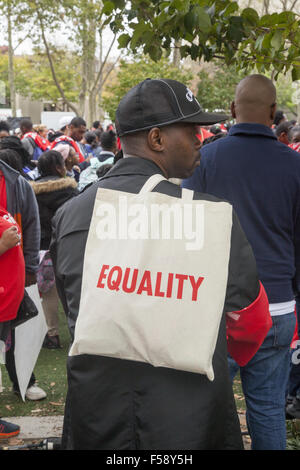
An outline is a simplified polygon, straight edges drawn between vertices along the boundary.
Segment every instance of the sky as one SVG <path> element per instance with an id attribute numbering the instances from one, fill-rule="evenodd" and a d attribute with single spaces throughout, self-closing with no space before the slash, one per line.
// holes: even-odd
<path id="1" fill-rule="evenodd" d="M 46 34 L 47 40 L 54 45 L 64 47 L 68 42 L 68 48 L 72 50 L 77 46 L 68 39 L 68 34 L 61 31 L 56 31 L 55 35 L 51 34 Z M 17 55 L 28 54 L 32 54 L 33 50 L 33 43 L 29 36 L 28 38 L 23 41 L 16 50 L 15 53 Z M 0 17 L 0 46 L 6 45 L 8 44 L 7 37 L 7 27 L 5 23 L 5 19 Z M 104 54 L 113 39 L 113 34 L 108 26 L 104 32 L 103 40 Z M 25 28 L 22 32 L 14 32 L 13 37 L 13 42 L 14 46 L 27 35 L 29 30 Z M 117 58 L 119 54 L 118 45 L 116 41 L 112 49 L 110 56 L 112 60 Z"/>

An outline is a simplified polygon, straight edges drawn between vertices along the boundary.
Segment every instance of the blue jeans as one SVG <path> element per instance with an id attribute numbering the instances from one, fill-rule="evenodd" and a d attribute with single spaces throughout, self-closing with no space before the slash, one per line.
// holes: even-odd
<path id="1" fill-rule="evenodd" d="M 300 350 L 299 344 L 295 350 L 291 350 L 290 370 L 288 388 L 287 392 L 290 397 L 295 397 L 300 398 L 300 364 L 292 362 L 293 356 L 300 357 L 299 348 Z M 298 336 L 300 339 L 300 297 L 299 294 L 296 298 L 296 307 L 298 326 Z"/>
<path id="2" fill-rule="evenodd" d="M 248 429 L 251 437 L 253 450 L 284 450 L 286 445 L 285 400 L 286 390 L 289 374 L 290 346 L 294 331 L 295 325 L 295 316 L 293 312 L 285 315 L 277 316 L 272 317 L 273 325 L 259 350 L 246 366 L 240 368 L 240 373 L 243 391 L 245 396 L 247 410 L 246 414 Z M 239 367 L 233 359 L 229 356 L 229 366 L 230 374 L 232 381 L 238 370 Z"/>

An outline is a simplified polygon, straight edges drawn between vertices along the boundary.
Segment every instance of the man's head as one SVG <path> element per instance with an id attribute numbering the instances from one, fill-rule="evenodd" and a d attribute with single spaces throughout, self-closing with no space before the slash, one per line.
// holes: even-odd
<path id="1" fill-rule="evenodd" d="M 277 138 L 280 142 L 285 144 L 288 145 L 292 141 L 292 137 L 291 132 L 293 126 L 292 125 L 289 121 L 284 121 L 276 127 L 275 133 L 277 137 Z"/>
<path id="2" fill-rule="evenodd" d="M 191 91 L 183 84 L 174 80 L 166 79 L 147 79 L 140 83 L 129 91 L 120 102 L 116 115 L 116 128 L 121 141 L 124 154 L 139 156 L 154 161 L 164 172 L 167 177 L 186 178 L 192 174 L 200 159 L 199 151 L 201 144 L 197 136 L 197 125 L 207 125 L 226 120 L 228 116 L 209 113 L 205 113 Z"/>
<path id="3" fill-rule="evenodd" d="M 92 126 L 92 130 L 96 130 L 96 129 L 100 128 L 100 122 L 101 121 L 97 120 L 93 122 Z"/>
<path id="4" fill-rule="evenodd" d="M 9 149 L 13 150 L 18 153 L 22 161 L 22 166 L 24 167 L 30 163 L 30 156 L 28 152 L 22 144 L 22 142 L 19 137 L 15 136 L 10 136 L 6 137 L 3 137 L 0 141 L 0 150 L 4 150 Z"/>
<path id="5" fill-rule="evenodd" d="M 109 151 L 115 153 L 117 152 L 117 138 L 115 132 L 114 133 L 111 129 L 110 131 L 102 133 L 100 139 L 100 144 L 103 150 Z"/>
<path id="6" fill-rule="evenodd" d="M 20 123 L 20 129 L 23 135 L 27 133 L 32 131 L 33 129 L 33 125 L 31 120 L 29 119 L 22 119 Z"/>
<path id="7" fill-rule="evenodd" d="M 85 133 L 87 129 L 86 128 L 86 123 L 83 119 L 79 117 L 76 117 L 72 119 L 68 128 L 68 136 L 72 138 L 74 140 L 78 142 L 82 140 Z"/>
<path id="8" fill-rule="evenodd" d="M 59 131 L 63 132 L 65 134 L 67 133 L 68 127 L 73 118 L 72 116 L 64 116 L 59 119 L 58 126 Z"/>
<path id="9" fill-rule="evenodd" d="M 296 143 L 300 142 L 300 126 L 294 126 L 290 131 L 290 139 L 292 143 Z"/>
<path id="10" fill-rule="evenodd" d="M 19 154 L 14 150 L 10 149 L 0 149 L 0 160 L 4 161 L 6 163 L 11 167 L 17 171 L 23 176 L 24 176 L 22 165 L 22 159 L 21 159 Z"/>
<path id="11" fill-rule="evenodd" d="M 5 121 L 0 121 L 0 139 L 4 137 L 6 137 L 10 136 L 10 128 L 7 122 Z"/>
<path id="12" fill-rule="evenodd" d="M 287 121 L 286 117 L 283 112 L 282 110 L 277 110 L 274 117 L 274 121 L 273 122 L 276 127 L 285 121 Z"/>
<path id="13" fill-rule="evenodd" d="M 232 115 L 236 120 L 237 123 L 256 123 L 265 125 L 271 127 L 273 123 L 276 110 L 276 89 L 271 80 L 262 75 L 256 74 L 245 77 L 236 87 L 235 99 L 231 106 Z"/>

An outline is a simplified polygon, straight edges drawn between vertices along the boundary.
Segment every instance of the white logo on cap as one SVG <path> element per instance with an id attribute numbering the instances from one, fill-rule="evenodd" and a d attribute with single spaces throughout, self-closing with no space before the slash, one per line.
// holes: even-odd
<path id="1" fill-rule="evenodd" d="M 191 90 L 187 88 L 187 92 L 186 97 L 190 102 L 192 102 L 194 98 L 194 96 Z"/>

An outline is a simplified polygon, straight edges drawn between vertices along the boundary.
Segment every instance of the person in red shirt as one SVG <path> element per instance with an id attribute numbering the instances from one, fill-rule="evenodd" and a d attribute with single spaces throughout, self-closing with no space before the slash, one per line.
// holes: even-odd
<path id="1" fill-rule="evenodd" d="M 198 126 L 198 132 L 197 136 L 201 143 L 207 138 L 212 136 L 215 135 L 203 127 Z"/>
<path id="2" fill-rule="evenodd" d="M 300 153 L 300 126 L 294 126 L 290 131 L 290 138 L 291 142 L 289 146 L 291 148 L 299 153 Z"/>
<path id="3" fill-rule="evenodd" d="M 70 124 L 66 126 L 65 134 L 58 137 L 51 143 L 50 148 L 52 151 L 58 144 L 62 143 L 66 145 L 72 146 L 75 150 L 75 151 L 79 156 L 79 162 L 82 163 L 85 159 L 85 158 L 82 152 L 79 144 L 83 137 L 86 131 L 86 123 L 81 117 L 76 117 L 71 120 Z"/>
<path id="4" fill-rule="evenodd" d="M 19 306 L 24 295 L 25 281 L 25 265 L 23 253 L 21 245 L 21 229 L 13 218 L 4 208 L 0 206 L 0 341 L 6 341 L 10 331 L 10 320 L 16 318 Z M 6 439 L 18 435 L 20 431 L 20 427 L 12 423 L 5 421 L 0 418 L 0 439 Z"/>
<path id="5" fill-rule="evenodd" d="M 30 119 L 23 119 L 20 124 L 20 128 L 22 135 L 21 139 L 23 145 L 29 153 L 32 160 L 36 160 L 39 158 L 40 154 L 49 149 L 50 142 L 45 138 L 44 138 L 34 131 L 32 123 Z"/>
<path id="6" fill-rule="evenodd" d="M 0 322 L 11 320 L 15 318 L 20 304 L 24 294 L 25 280 L 25 269 L 24 258 L 21 243 L 21 232 L 19 227 L 14 219 L 4 208 L 0 206 L 0 268 Z"/>
<path id="7" fill-rule="evenodd" d="M 275 134 L 278 140 L 279 141 L 284 144 L 287 145 L 289 145 L 291 141 L 291 130 L 293 126 L 292 125 L 289 121 L 284 121 L 278 125 L 275 130 Z"/>

